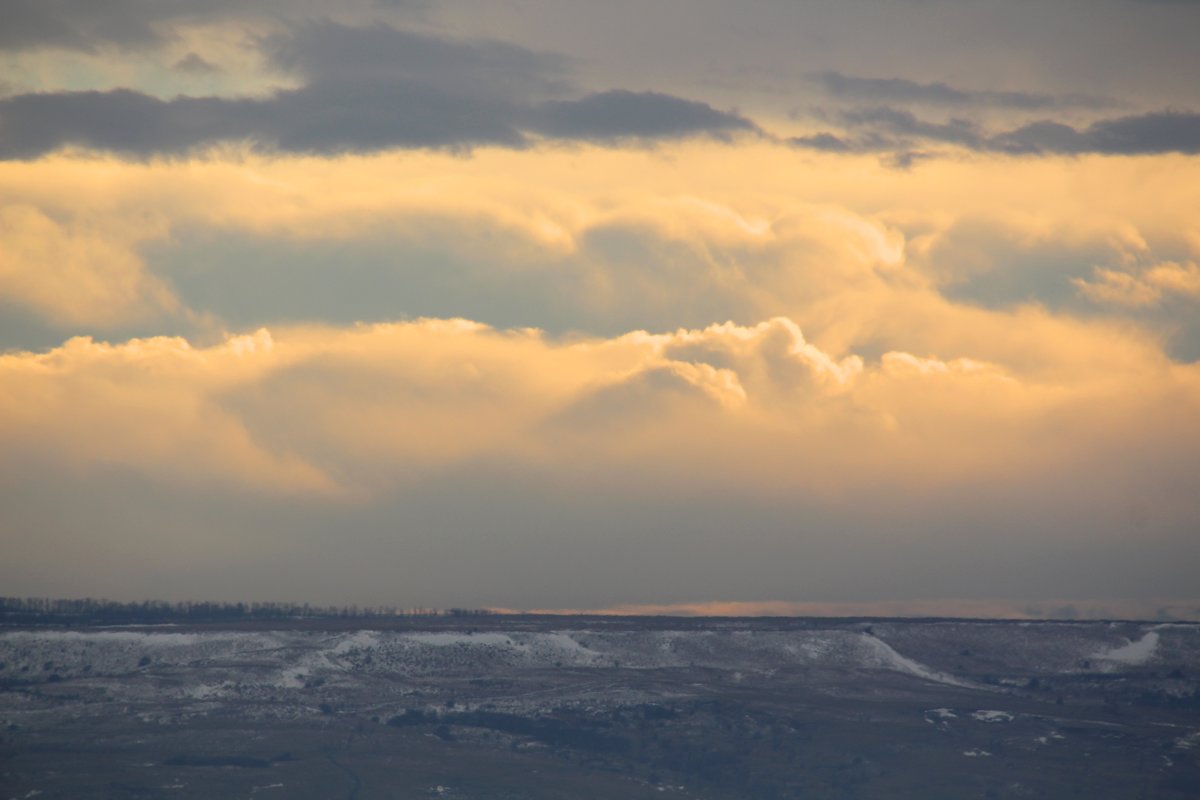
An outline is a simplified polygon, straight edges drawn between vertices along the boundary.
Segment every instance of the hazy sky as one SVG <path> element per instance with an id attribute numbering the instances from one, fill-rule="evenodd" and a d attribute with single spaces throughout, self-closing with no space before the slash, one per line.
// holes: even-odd
<path id="1" fill-rule="evenodd" d="M 886 608 L 1047 609 L 1066 597 L 1118 608 L 1200 600 L 1200 47 L 1200 3 L 1123 0 L 841 0 L 834 2 L 371 0 L 338 4 L 274 0 L 0 0 L 0 594 L 552 608 L 775 602 Z"/>

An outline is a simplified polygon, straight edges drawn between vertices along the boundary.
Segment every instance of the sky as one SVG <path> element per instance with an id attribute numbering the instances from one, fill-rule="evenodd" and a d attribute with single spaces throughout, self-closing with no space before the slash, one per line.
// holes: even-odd
<path id="1" fill-rule="evenodd" d="M 1200 616 L 1200 47 L 1200 3 L 1177 0 L 888 0 L 789 1 L 275 0 L 0 0 L 0 593 L 12 596 L 259 600 L 370 605 L 748 613 L 932 613 L 1012 616 Z"/>

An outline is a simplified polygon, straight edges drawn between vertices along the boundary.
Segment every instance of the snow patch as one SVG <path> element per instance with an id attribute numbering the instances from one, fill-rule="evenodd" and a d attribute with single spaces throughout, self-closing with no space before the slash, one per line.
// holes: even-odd
<path id="1" fill-rule="evenodd" d="M 379 632 L 363 630 L 344 636 L 331 651 L 334 655 L 342 655 L 355 650 L 375 649 L 380 645 Z"/>
<path id="2" fill-rule="evenodd" d="M 561 632 L 549 633 L 545 638 L 548 643 L 565 654 L 569 654 L 589 660 L 599 658 L 600 654 L 595 651 L 580 644 L 577 640 L 567 633 Z"/>
<path id="3" fill-rule="evenodd" d="M 1101 660 L 1134 666 L 1144 664 L 1152 658 L 1157 650 L 1159 641 L 1159 635 L 1156 631 L 1152 630 L 1143 635 L 1139 640 L 1130 642 L 1124 646 L 1097 653 L 1094 657 Z"/>
<path id="4" fill-rule="evenodd" d="M 1174 744 L 1176 749 L 1187 750 L 1200 746 L 1200 730 L 1177 739 Z"/>
<path id="5" fill-rule="evenodd" d="M 971 717 L 977 721 L 988 723 L 1004 723 L 1013 722 L 1014 716 L 1009 712 L 997 710 L 979 710 L 972 713 Z"/>
<path id="6" fill-rule="evenodd" d="M 293 689 L 304 688 L 307 678 L 307 671 L 301 667 L 282 670 L 274 684 L 277 688 Z"/>
<path id="7" fill-rule="evenodd" d="M 447 647 L 459 645 L 476 646 L 487 646 L 511 648 L 519 647 L 509 635 L 498 633 L 487 633 L 465 634 L 450 632 L 409 633 L 402 638 L 415 642 L 437 647 Z"/>
<path id="8" fill-rule="evenodd" d="M 942 672 L 930 668 L 902 655 L 881 640 L 872 635 L 864 633 L 859 637 L 878 666 L 911 675 L 928 681 L 966 688 L 974 688 L 973 684 Z"/>
<path id="9" fill-rule="evenodd" d="M 226 692 L 226 688 L 224 685 L 210 684 L 199 684 L 186 688 L 182 691 L 184 696 L 199 700 L 210 699 L 210 698 L 223 696 Z"/>

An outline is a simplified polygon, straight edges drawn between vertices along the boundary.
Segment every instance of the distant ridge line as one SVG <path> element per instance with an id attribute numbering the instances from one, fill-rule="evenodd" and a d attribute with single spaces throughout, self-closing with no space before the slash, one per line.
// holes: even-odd
<path id="1" fill-rule="evenodd" d="M 1200 622 L 1200 610 L 1190 618 L 1159 613 L 1153 615 L 1069 616 L 969 616 L 949 614 L 813 613 L 704 614 L 658 608 L 645 611 L 554 609 L 440 608 L 348 605 L 344 606 L 283 602 L 166 601 L 161 600 L 119 601 L 91 598 L 34 598 L 0 597 L 0 627 L 79 627 L 181 625 L 249 625 L 256 628 L 269 621 L 299 627 L 363 627 L 364 623 L 387 628 L 406 627 L 406 623 L 443 622 L 452 628 L 487 619 L 499 624 L 544 623 L 548 625 L 565 620 L 585 620 L 601 626 L 627 621 L 655 628 L 669 621 L 675 627 L 718 627 L 725 625 L 768 628 L 783 625 L 811 626 L 900 623 L 995 623 L 1062 624 L 1128 622 L 1189 624 Z"/>

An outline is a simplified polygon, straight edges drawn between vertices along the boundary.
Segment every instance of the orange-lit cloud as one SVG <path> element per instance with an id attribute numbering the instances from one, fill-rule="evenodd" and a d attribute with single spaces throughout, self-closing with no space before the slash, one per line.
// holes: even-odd
<path id="1" fill-rule="evenodd" d="M 697 327 L 732 317 L 744 323 L 780 314 L 796 320 L 814 343 L 838 356 L 880 338 L 890 348 L 1012 363 L 1030 346 L 1012 336 L 1034 335 L 1075 349 L 1072 315 L 1021 307 L 1014 299 L 1114 293 L 1114 280 L 1135 281 L 1122 297 L 1187 296 L 1196 223 L 1186 211 L 1200 203 L 1194 158 L 1012 160 L 997 158 L 936 162 L 909 173 L 892 171 L 865 157 L 801 155 L 776 146 L 691 143 L 665 152 L 591 148 L 479 152 L 470 158 L 425 154 L 387 154 L 371 157 L 266 159 L 219 151 L 202 160 L 130 164 L 108 159 L 61 157 L 25 164 L 0 164 L 0 199 L 13 232 L 0 273 L 5 298 L 70 331 L 73 322 L 112 327 L 161 316 L 220 318 L 221 308 L 188 305 L 167 265 L 173 248 L 185 253 L 189 236 L 296 245 L 298 256 L 310 245 L 338 243 L 348 262 L 320 263 L 332 287 L 366 241 L 397 252 L 392 264 L 375 268 L 394 275 L 403 292 L 394 315 L 420 316 L 443 310 L 421 305 L 433 280 L 449 281 L 461 295 L 444 304 L 480 306 L 470 293 L 481 284 L 500 302 L 529 309 L 506 317 L 516 324 L 546 325 L 540 305 L 553 304 L 580 329 L 654 327 L 667 319 Z M 1019 280 L 1005 306 L 949 300 L 946 293 L 1008 274 Z M 1162 262 L 1127 279 L 1093 277 L 1096 258 L 1152 260 Z M 422 254 L 434 252 L 453 262 L 425 267 Z M 1037 266 L 1050 258 L 1068 263 L 1062 272 Z M 210 295 L 237 293 L 236 285 L 214 285 Z M 189 268 L 189 281 L 204 280 L 204 264 Z M 261 269 L 248 252 L 242 274 Z M 455 284 L 446 271 L 462 272 Z"/>
<path id="2" fill-rule="evenodd" d="M 5 244 L 0 251 L 0 296 L 63 325 L 91 324 L 103 327 L 161 317 L 179 310 L 176 298 L 164 283 L 148 273 L 134 249 L 138 237 L 151 232 L 134 233 L 132 242 L 122 224 L 111 220 L 58 222 L 34 206 L 16 204 L 0 207 L 0 239 Z"/>
<path id="3" fill-rule="evenodd" d="M 781 317 L 748 328 L 729 323 L 671 333 L 556 340 L 532 330 L 501 331 L 463 320 L 433 320 L 364 326 L 288 328 L 235 337 L 206 348 L 175 338 L 138 339 L 112 346 L 78 338 L 46 353 L 14 353 L 0 357 L 5 449 L 11 459 L 31 453 L 77 471 L 119 464 L 158 479 L 223 483 L 270 490 L 369 493 L 463 460 L 497 458 L 530 463 L 611 465 L 770 492 L 802 487 L 838 491 L 861 485 L 919 486 L 1085 463 L 1099 449 L 1168 434 L 1183 448 L 1200 438 L 1193 422 L 1200 410 L 1200 371 L 1147 355 L 1142 362 L 1123 361 L 1119 349 L 1098 375 L 1064 362 L 1053 380 L 1000 364 L 890 352 L 870 364 L 854 354 L 837 361 L 805 340 L 796 323 Z M 1058 343 L 1038 358 L 1070 357 Z M 798 455 L 816 450 L 823 454 L 818 464 Z"/>
<path id="4" fill-rule="evenodd" d="M 1072 281 L 1082 294 L 1097 302 L 1136 307 L 1157 305 L 1165 296 L 1176 295 L 1191 298 L 1200 297 L 1200 267 L 1193 263 L 1162 262 L 1136 273 L 1096 267 L 1093 280 L 1078 278 Z"/>

